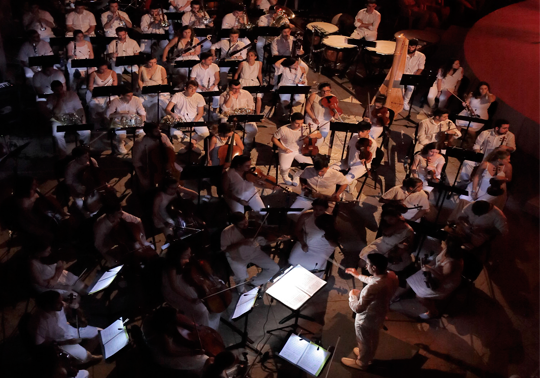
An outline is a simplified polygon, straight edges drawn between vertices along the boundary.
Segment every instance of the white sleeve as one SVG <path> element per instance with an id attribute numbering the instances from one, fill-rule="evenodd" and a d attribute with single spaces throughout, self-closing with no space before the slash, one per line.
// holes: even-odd
<path id="1" fill-rule="evenodd" d="M 92 13 L 88 12 L 89 17 L 87 18 L 89 18 L 89 22 L 90 26 L 95 26 L 97 25 L 94 15 Z"/>
<path id="2" fill-rule="evenodd" d="M 381 16 L 380 13 L 378 13 L 373 25 L 369 27 L 369 30 L 376 31 L 377 31 L 379 25 L 381 20 Z"/>

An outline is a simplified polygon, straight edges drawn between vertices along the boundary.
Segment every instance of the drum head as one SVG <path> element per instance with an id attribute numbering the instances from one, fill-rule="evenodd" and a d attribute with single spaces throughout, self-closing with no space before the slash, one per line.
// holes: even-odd
<path id="1" fill-rule="evenodd" d="M 350 37 L 345 36 L 341 35 L 332 35 L 323 39 L 323 44 L 328 47 L 336 49 L 355 49 L 358 47 L 357 46 L 350 44 L 347 43 L 347 41 Z"/>
<path id="2" fill-rule="evenodd" d="M 337 26 L 330 23 L 324 22 L 312 22 L 307 25 L 307 28 L 312 31 L 313 31 L 314 26 L 319 29 L 323 30 L 326 34 L 332 34 L 337 32 L 338 31 L 338 27 Z"/>

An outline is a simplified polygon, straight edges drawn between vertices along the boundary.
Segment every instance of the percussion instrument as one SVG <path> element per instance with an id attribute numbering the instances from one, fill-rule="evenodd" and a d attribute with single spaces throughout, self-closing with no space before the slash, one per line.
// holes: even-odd
<path id="1" fill-rule="evenodd" d="M 395 51 L 396 46 L 396 42 L 392 41 L 384 41 L 380 40 L 382 41 L 375 41 L 376 43 L 376 47 L 366 47 L 366 50 L 374 52 L 377 54 L 382 55 L 393 55 Z"/>
<path id="2" fill-rule="evenodd" d="M 110 124 L 111 128 L 117 128 L 138 127 L 142 127 L 143 123 L 142 118 L 137 114 L 117 114 L 111 116 L 111 120 Z"/>
<path id="3" fill-rule="evenodd" d="M 325 34 L 328 35 L 336 33 L 339 30 L 337 26 L 330 23 L 324 22 L 312 22 L 307 25 L 307 29 L 311 31 L 315 30 Z"/>
<path id="4" fill-rule="evenodd" d="M 352 60 L 356 54 L 357 50 L 357 45 L 348 44 L 347 40 L 349 37 L 341 35 L 332 35 L 324 38 L 322 43 L 325 47 L 323 55 L 329 64 L 333 64 L 335 70 L 338 68 L 338 64 L 346 64 Z"/>

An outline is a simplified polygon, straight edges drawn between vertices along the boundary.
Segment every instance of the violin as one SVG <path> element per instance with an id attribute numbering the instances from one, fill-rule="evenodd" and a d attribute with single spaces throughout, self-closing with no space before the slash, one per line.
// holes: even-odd
<path id="1" fill-rule="evenodd" d="M 247 181 L 253 183 L 257 186 L 264 189 L 273 189 L 278 186 L 276 177 L 264 174 L 261 169 L 256 167 L 253 167 L 248 171 L 243 174 L 243 178 Z"/>
<path id="2" fill-rule="evenodd" d="M 302 155 L 307 156 L 317 156 L 319 153 L 319 149 L 317 145 L 316 145 L 318 138 L 311 137 L 309 136 L 310 135 L 315 131 L 319 130 L 319 126 L 313 131 L 312 132 L 311 125 L 312 124 L 308 124 L 309 128 L 309 133 L 308 137 L 307 135 L 303 140 L 303 144 L 301 150 Z"/>
<path id="3" fill-rule="evenodd" d="M 85 188 L 84 199 L 84 205 L 87 211 L 92 214 L 98 211 L 103 206 L 104 197 L 111 195 L 116 196 L 116 191 L 113 187 L 109 186 L 105 178 L 103 170 L 96 166 L 90 161 L 89 165 L 83 168 L 79 174 L 79 180 Z"/>
<path id="4" fill-rule="evenodd" d="M 209 356 L 214 357 L 226 349 L 221 335 L 215 330 L 210 327 L 201 325 L 195 323 L 186 316 L 178 312 L 176 315 L 176 330 L 181 342 L 185 345 L 193 349 L 201 349 Z"/>
<path id="5" fill-rule="evenodd" d="M 339 118 L 341 122 L 341 115 L 343 114 L 343 110 L 338 106 L 339 102 L 339 99 L 335 96 L 331 95 L 333 96 L 328 96 L 321 99 L 321 105 L 326 108 L 330 110 L 331 113 L 333 118 Z"/>
<path id="6" fill-rule="evenodd" d="M 436 143 L 437 149 L 442 150 L 440 149 L 445 149 L 454 145 L 454 138 L 453 140 L 454 135 L 452 134 L 447 133 L 443 131 L 441 131 L 436 134 Z"/>
<path id="7" fill-rule="evenodd" d="M 370 163 L 373 157 L 371 151 L 373 144 L 372 140 L 367 138 L 359 138 L 355 146 L 359 153 L 359 159 L 365 161 L 365 163 Z"/>
<path id="8" fill-rule="evenodd" d="M 372 119 L 376 119 L 376 124 L 382 126 L 387 126 L 390 120 L 388 116 L 388 110 L 384 107 L 382 107 L 378 109 L 374 107 L 373 108 L 370 113 L 370 118 Z"/>
<path id="9" fill-rule="evenodd" d="M 437 282 L 429 271 L 423 271 L 423 274 L 425 278 L 425 281 L 426 287 L 430 288 L 434 291 L 438 286 L 438 282 Z M 428 256 L 424 256 L 421 260 L 421 265 L 423 266 L 428 264 Z"/>
<path id="10" fill-rule="evenodd" d="M 243 151 L 239 146 L 235 144 L 235 132 L 229 138 L 229 142 L 220 147 L 218 151 L 218 156 L 220 163 L 225 169 L 229 167 L 234 157 L 237 156 L 242 155 Z"/>

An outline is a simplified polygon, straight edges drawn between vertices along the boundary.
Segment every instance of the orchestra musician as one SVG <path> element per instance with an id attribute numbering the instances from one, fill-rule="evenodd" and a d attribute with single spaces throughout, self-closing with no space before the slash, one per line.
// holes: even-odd
<path id="1" fill-rule="evenodd" d="M 310 132 L 308 126 L 304 124 L 304 116 L 300 113 L 293 113 L 291 116 L 291 124 L 280 127 L 275 133 L 272 138 L 272 142 L 279 148 L 279 159 L 280 173 L 284 181 L 285 185 L 297 186 L 299 184 L 289 175 L 289 171 L 292 164 L 293 160 L 303 163 L 313 164 L 312 157 L 302 155 L 301 148 L 304 137 L 319 138 L 323 137 L 318 130 Z"/>
<path id="2" fill-rule="evenodd" d="M 191 0 L 169 0 L 170 4 L 169 12 L 176 12 L 180 13 L 185 12 L 189 12 L 191 9 Z"/>
<path id="3" fill-rule="evenodd" d="M 66 37 L 71 37 L 73 32 L 76 30 L 80 30 L 83 31 L 86 40 L 90 42 L 89 37 L 95 36 L 95 28 L 97 24 L 94 15 L 86 9 L 82 2 L 76 0 L 75 5 L 75 11 L 66 14 Z"/>
<path id="4" fill-rule="evenodd" d="M 510 123 L 504 119 L 498 119 L 495 123 L 493 129 L 482 131 L 477 138 L 473 147 L 473 151 L 484 154 L 484 159 L 492 153 L 495 149 L 504 150 L 512 153 L 516 150 L 515 135 L 509 131 Z M 460 175 L 460 179 L 463 181 L 469 181 L 471 175 L 473 170 L 479 164 L 465 159 Z"/>
<path id="5" fill-rule="evenodd" d="M 428 181 L 438 182 L 441 178 L 442 170 L 446 162 L 444 156 L 440 155 L 440 150 L 437 148 L 436 143 L 429 143 L 418 153 L 415 155 L 411 169 L 411 176 L 416 177 L 421 179 L 423 183 L 423 189 L 429 192 L 433 191 L 433 187 L 429 186 Z"/>
<path id="6" fill-rule="evenodd" d="M 64 158 L 67 154 L 67 147 L 65 139 L 65 132 L 58 132 L 57 127 L 64 124 L 63 117 L 67 115 L 75 115 L 81 124 L 86 124 L 86 118 L 84 109 L 78 96 L 74 91 L 66 91 L 63 83 L 59 81 L 53 81 L 51 84 L 51 89 L 53 92 L 47 99 L 47 107 L 50 113 L 50 117 L 52 126 L 52 134 L 56 141 L 58 148 L 58 153 L 60 158 Z M 85 145 L 90 142 L 91 134 L 91 130 L 79 130 L 75 132 Z"/>
<path id="7" fill-rule="evenodd" d="M 438 139 L 442 133 L 453 140 L 461 137 L 461 133 L 453 122 L 448 119 L 449 113 L 447 109 L 439 108 L 432 112 L 433 116 L 423 120 L 419 123 L 418 130 L 418 136 L 414 151 L 417 152 L 424 148 L 425 145 L 435 142 L 441 142 Z"/>
<path id="8" fill-rule="evenodd" d="M 102 13 L 101 17 L 101 21 L 106 37 L 117 37 L 117 28 L 121 27 L 128 28 L 132 28 L 132 23 L 128 15 L 124 12 L 119 10 L 119 1 L 113 0 L 109 2 L 109 11 Z"/>
<path id="9" fill-rule="evenodd" d="M 94 169 L 99 169 L 96 159 L 90 157 L 90 149 L 86 146 L 77 146 L 72 151 L 72 155 L 73 159 L 67 164 L 64 175 L 66 184 L 70 194 L 79 210 L 84 210 L 84 200 L 87 194 L 87 189 L 82 181 L 81 176 L 87 168 L 91 167 Z"/>
<path id="10" fill-rule="evenodd" d="M 116 72 L 110 69 L 106 60 L 102 59 L 97 64 L 97 70 L 91 73 L 88 82 L 88 89 L 86 97 L 90 119 L 98 126 L 104 126 L 106 118 L 105 117 L 105 112 L 110 101 L 117 99 L 116 95 L 108 97 L 93 97 L 92 92 L 96 87 L 115 86 L 118 84 Z"/>
<path id="11" fill-rule="evenodd" d="M 334 117 L 333 111 L 329 108 L 322 105 L 323 98 L 332 97 L 336 97 L 332 93 L 332 89 L 330 83 L 324 83 L 318 84 L 318 92 L 311 93 L 306 104 L 306 114 L 305 121 L 307 125 L 311 123 L 317 126 L 322 136 L 321 140 L 318 140 L 318 144 L 321 145 L 328 134 L 330 130 L 330 122 Z"/>
<path id="12" fill-rule="evenodd" d="M 40 8 L 41 1 L 37 0 L 30 1 L 30 7 L 29 12 L 27 12 L 23 15 L 22 22 L 26 31 L 35 30 L 39 33 L 41 39 L 49 43 L 51 37 L 55 37 L 52 29 L 56 27 L 54 19 L 49 12 L 41 9 Z"/>
<path id="13" fill-rule="evenodd" d="M 221 28 L 224 29 L 239 29 L 244 28 L 247 23 L 247 16 L 244 10 L 244 6 L 237 3 L 234 7 L 233 12 L 225 15 L 223 18 Z"/>
<path id="14" fill-rule="evenodd" d="M 17 59 L 21 65 L 22 65 L 27 79 L 31 79 L 34 75 L 36 73 L 42 69 L 40 66 L 29 66 L 29 57 L 48 56 L 54 54 L 51 47 L 49 43 L 43 40 L 41 40 L 40 35 L 37 31 L 32 29 L 26 33 L 27 41 L 23 43 L 19 51 Z"/>
<path id="15" fill-rule="evenodd" d="M 387 208 L 392 208 L 396 209 L 402 213 L 404 218 L 412 222 L 420 222 L 420 219 L 428 213 L 430 209 L 430 206 L 428 196 L 424 190 L 422 180 L 414 177 L 403 179 L 403 185 L 398 185 L 386 191 L 378 201 L 383 204 L 388 204 Z M 384 217 L 385 209 L 383 209 L 382 217 Z M 381 224 L 378 228 L 382 228 Z"/>
<path id="16" fill-rule="evenodd" d="M 430 107 L 433 108 L 437 107 L 441 108 L 445 108 L 449 98 L 451 97 L 453 93 L 457 94 L 463 75 L 464 70 L 460 65 L 460 61 L 456 59 L 450 59 L 446 64 L 439 69 L 436 80 L 430 89 L 427 98 Z M 438 99 L 438 104 L 435 103 Z"/>
<path id="17" fill-rule="evenodd" d="M 165 177 L 160 184 L 160 189 L 154 198 L 153 207 L 153 220 L 154 226 L 164 234 L 166 238 L 170 238 L 173 234 L 173 229 L 175 226 L 175 222 L 172 218 L 167 209 L 171 201 L 177 198 L 181 195 L 188 196 L 192 201 L 198 197 L 198 193 L 185 187 L 180 185 L 177 179 L 171 176 L 165 176 Z M 167 254 L 167 256 L 170 252 L 170 248 Z"/>
<path id="18" fill-rule="evenodd" d="M 108 55 L 111 60 L 111 68 L 116 72 L 118 76 L 117 78 L 121 81 L 121 77 L 124 72 L 131 74 L 133 79 L 133 82 L 136 83 L 138 79 L 137 75 L 139 70 L 138 65 L 128 66 L 116 66 L 116 58 L 119 57 L 139 55 L 141 50 L 137 42 L 128 36 L 127 29 L 123 27 L 116 28 L 117 39 L 112 41 L 108 46 Z"/>
<path id="19" fill-rule="evenodd" d="M 251 162 L 250 158 L 244 155 L 238 155 L 233 158 L 230 168 L 223 174 L 222 183 L 223 192 L 225 193 L 225 199 L 232 212 L 245 213 L 245 206 L 250 206 L 254 212 L 259 213 L 265 206 L 254 184 L 246 180 L 244 176 L 246 172 L 250 171 L 251 167 Z"/>
<path id="20" fill-rule="evenodd" d="M 209 15 L 202 7 L 201 1 L 196 0 L 191 2 L 191 11 L 185 12 L 182 18 L 182 25 L 188 25 L 195 29 L 200 29 L 213 28 L 214 26 L 213 20 Z M 206 40 L 201 47 L 201 52 L 206 52 L 210 50 L 212 44 L 210 40 Z"/>
<path id="21" fill-rule="evenodd" d="M 145 14 L 141 17 L 140 27 L 144 34 L 154 34 L 165 35 L 167 27 L 162 26 L 168 23 L 167 17 L 163 13 L 159 3 L 157 2 L 153 2 L 150 7 L 149 13 Z M 166 39 L 151 41 L 153 40 L 143 39 L 140 42 L 140 48 L 142 53 L 149 54 L 157 58 L 161 58 L 163 56 L 163 52 L 169 41 Z"/>
<path id="22" fill-rule="evenodd" d="M 274 5 L 271 5 L 267 11 L 267 13 L 259 17 L 257 24 L 258 27 L 267 27 L 271 26 L 277 14 Z M 256 44 L 256 49 L 258 58 L 261 63 L 264 59 L 264 49 L 266 44 L 270 37 L 258 36 Z M 277 0 L 270 0 L 275 1 Z"/>
<path id="23" fill-rule="evenodd" d="M 465 98 L 465 102 L 462 104 L 465 108 L 459 115 L 471 117 L 478 117 L 484 120 L 488 120 L 489 118 L 488 110 L 491 104 L 496 100 L 496 96 L 490 92 L 490 85 L 486 82 L 481 81 L 474 91 L 469 93 Z M 468 127 L 468 132 L 474 136 L 475 136 L 477 132 L 481 130 L 484 125 L 481 123 L 471 122 L 469 126 L 469 122 L 464 120 L 456 120 L 456 126 L 462 130 Z"/>
<path id="24" fill-rule="evenodd" d="M 236 29 L 231 29 L 229 35 L 229 39 L 223 39 L 212 45 L 210 51 L 216 61 L 216 57 L 215 50 L 218 49 L 220 50 L 220 60 L 235 60 L 242 61 L 246 59 L 247 54 L 247 50 L 240 51 L 239 53 L 234 53 L 245 47 L 245 43 L 239 40 L 240 31 Z M 231 67 L 220 67 L 220 72 L 228 73 Z"/>
<path id="25" fill-rule="evenodd" d="M 284 85 L 307 85 L 307 71 L 300 63 L 300 58 L 288 58 L 283 58 L 279 60 L 274 64 L 276 77 L 280 75 L 281 78 L 278 84 L 277 83 L 278 88 Z M 288 114 L 286 108 L 290 104 L 292 95 L 290 94 L 280 94 L 280 99 L 284 114 Z M 301 105 L 305 100 L 305 95 L 301 94 L 295 94 L 292 100 L 293 102 L 293 106 Z"/>
<path id="26" fill-rule="evenodd" d="M 278 2 L 278 0 L 255 0 L 255 6 L 259 9 L 263 10 L 266 12 L 268 12 L 269 11 L 271 7 L 275 6 Z"/>
<path id="27" fill-rule="evenodd" d="M 176 120 L 182 122 L 198 122 L 202 120 L 204 113 L 204 108 L 206 104 L 203 96 L 196 92 L 199 85 L 196 80 L 189 80 L 185 86 L 184 92 L 178 92 L 173 95 L 165 110 L 166 114 L 171 116 Z M 200 127 L 195 127 L 194 130 L 196 134 L 192 136 L 190 149 L 197 150 L 196 146 L 198 142 L 204 140 L 209 134 L 208 128 L 205 125 Z M 179 139 L 184 139 L 186 136 L 180 131 L 171 126 L 170 135 Z"/>
<path id="28" fill-rule="evenodd" d="M 355 18 L 355 22 L 354 24 L 356 28 L 354 32 L 352 33 L 351 38 L 361 39 L 363 38 L 367 41 L 375 41 L 377 38 L 377 30 L 381 20 L 381 14 L 375 10 L 377 6 L 376 0 L 367 0 L 366 7 L 358 12 Z"/>
<path id="29" fill-rule="evenodd" d="M 74 90 L 81 84 L 86 75 L 95 71 L 96 67 L 89 67 L 87 74 L 87 69 L 82 67 L 78 68 L 72 68 L 71 64 L 72 60 L 85 59 L 94 59 L 94 54 L 92 44 L 84 39 L 84 35 L 82 31 L 78 30 L 73 31 L 74 41 L 70 42 L 66 47 L 68 59 L 67 68 L 70 77 L 71 89 Z"/>
<path id="30" fill-rule="evenodd" d="M 54 93 L 51 88 L 52 81 L 60 81 L 65 87 L 66 81 L 64 74 L 59 70 L 55 68 L 51 65 L 44 65 L 41 71 L 39 71 L 33 76 L 32 81 L 33 86 L 35 91 L 38 96 L 37 101 L 40 102 L 46 102 L 46 98 L 38 97 L 41 95 L 46 95 Z"/>
<path id="31" fill-rule="evenodd" d="M 174 37 L 168 43 L 163 52 L 162 60 L 166 63 L 170 51 L 173 49 L 174 61 L 170 66 L 169 72 L 172 74 L 174 79 L 173 84 L 178 86 L 187 80 L 189 69 L 187 68 L 174 68 L 174 62 L 188 60 L 199 60 L 199 55 L 202 48 L 199 46 L 189 51 L 183 52 L 187 48 L 197 45 L 200 41 L 196 38 L 192 27 L 188 26 L 184 26 L 179 29 L 175 29 Z"/>
<path id="32" fill-rule="evenodd" d="M 237 71 L 234 75 L 234 79 L 239 81 L 242 87 L 251 86 L 259 86 L 263 84 L 262 71 L 262 62 L 257 60 L 257 53 L 251 49 L 247 54 L 247 59 L 239 64 Z M 256 94 L 255 114 L 261 114 L 263 93 L 262 92 Z"/>
<path id="33" fill-rule="evenodd" d="M 386 101 L 386 96 L 381 95 L 376 97 L 373 105 L 369 105 L 366 112 L 366 116 L 364 118 L 365 121 L 370 122 L 371 126 L 370 135 L 371 139 L 375 140 L 380 137 L 380 136 L 388 126 L 390 122 L 390 114 L 388 110 L 384 105 Z"/>
<path id="34" fill-rule="evenodd" d="M 220 80 L 220 71 L 219 66 L 213 63 L 214 57 L 211 52 L 201 53 L 200 63 L 194 66 L 190 74 L 190 79 L 195 80 L 198 84 L 197 92 L 217 91 Z M 219 96 L 213 96 L 212 101 L 211 110 L 214 111 L 219 107 Z"/>
<path id="35" fill-rule="evenodd" d="M 227 259 L 234 274 L 234 281 L 236 285 L 243 284 L 248 278 L 247 265 L 250 263 L 257 265 L 261 270 L 257 275 L 250 280 L 250 284 L 254 286 L 262 285 L 269 281 L 279 270 L 279 266 L 267 255 L 261 250 L 259 242 L 265 243 L 266 239 L 259 237 L 255 240 L 244 235 L 248 227 L 248 221 L 243 212 L 236 212 L 231 214 L 230 219 L 231 225 L 225 228 L 221 234 L 221 249 L 226 255 Z M 247 291 L 246 285 L 242 285 L 237 287 L 240 294 Z"/>
<path id="36" fill-rule="evenodd" d="M 105 113 L 105 117 L 111 120 L 112 117 L 132 116 L 136 116 L 140 117 L 142 123 L 146 118 L 146 112 L 141 100 L 136 96 L 134 96 L 132 89 L 126 87 L 122 87 L 120 97 L 113 99 L 108 106 Z M 122 154 L 127 154 L 126 143 L 126 131 L 117 129 L 115 131 L 116 136 L 113 141 L 117 153 Z M 140 136 L 144 134 L 140 129 L 136 129 L 136 135 Z M 111 123 L 111 127 L 116 127 L 112 122 Z"/>
<path id="37" fill-rule="evenodd" d="M 151 55 L 148 55 L 145 60 L 145 65 L 140 67 L 139 83 L 138 84 L 141 89 L 146 86 L 164 85 L 168 85 L 167 73 L 165 68 L 157 63 L 157 58 Z M 141 99 L 146 111 L 146 118 L 148 122 L 160 122 L 161 118 L 165 115 L 165 110 L 169 102 L 170 97 L 170 93 L 167 92 L 159 93 L 159 96 L 155 93 L 149 94 L 141 94 Z"/>
<path id="38" fill-rule="evenodd" d="M 418 50 L 419 48 L 419 40 L 414 38 L 409 40 L 408 49 L 408 53 L 406 59 L 404 74 L 413 75 L 420 75 L 425 67 L 426 56 Z M 410 102 L 414 87 L 409 85 L 405 89 L 403 97 L 403 110 L 408 111 L 411 105 Z"/>
<path id="39" fill-rule="evenodd" d="M 241 138 L 235 131 L 235 126 L 231 124 L 225 123 L 220 123 L 218 126 L 217 133 L 213 133 L 210 137 L 209 148 L 209 158 L 208 165 L 217 166 L 221 164 L 218 154 L 222 146 L 227 146 L 231 142 L 230 138 L 234 138 L 233 144 L 238 147 L 238 151 L 242 154 L 244 150 L 244 145 Z"/>
<path id="40" fill-rule="evenodd" d="M 281 33 L 279 37 L 274 39 L 271 44 L 271 50 L 272 56 L 300 56 L 304 54 L 304 52 L 301 45 L 296 47 L 295 53 L 293 53 L 293 47 L 294 49 L 296 39 L 291 36 L 291 32 L 292 28 L 290 24 L 286 24 L 281 27 Z M 305 65 L 305 63 L 302 64 Z"/>

